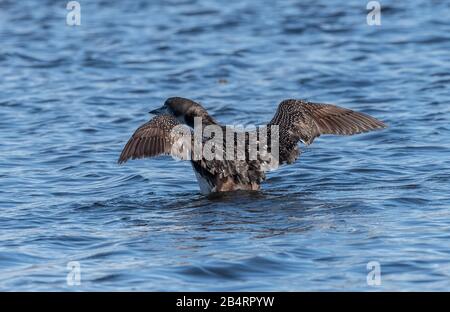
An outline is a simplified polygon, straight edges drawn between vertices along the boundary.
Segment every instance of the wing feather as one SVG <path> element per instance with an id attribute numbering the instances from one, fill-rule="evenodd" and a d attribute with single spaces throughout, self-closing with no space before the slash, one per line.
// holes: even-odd
<path id="1" fill-rule="evenodd" d="M 132 159 L 136 159 L 161 155 L 172 155 L 181 158 L 181 156 L 186 156 L 172 151 L 172 145 L 178 140 L 182 138 L 182 131 L 172 131 L 177 127 L 183 127 L 175 118 L 169 115 L 158 115 L 137 129 L 128 141 L 123 149 L 118 161 L 120 164 Z M 186 129 L 185 132 L 191 130 Z"/>
<path id="2" fill-rule="evenodd" d="M 301 140 L 308 145 L 312 143 L 314 139 L 324 134 L 347 135 L 351 135 L 381 129 L 388 127 L 384 123 L 368 115 L 334 105 L 330 104 L 313 103 L 301 100 L 290 99 L 281 102 L 274 117 L 268 125 L 278 125 L 280 134 L 280 162 L 292 162 L 298 156 L 298 151 L 295 143 Z"/>

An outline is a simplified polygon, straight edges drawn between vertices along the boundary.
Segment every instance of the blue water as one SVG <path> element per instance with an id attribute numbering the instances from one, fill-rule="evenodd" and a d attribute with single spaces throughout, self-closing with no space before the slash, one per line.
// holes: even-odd
<path id="1" fill-rule="evenodd" d="M 24 1 L 2 0 L 0 10 L 0 290 L 337 290 L 380 291 L 393 290 L 450 290 L 450 1 L 382 1 L 381 27 L 366 25 L 366 1 L 241 1 L 154 1 L 81 1 L 81 26 L 67 27 L 65 1 Z M 390 125 L 383 131 L 350 137 L 319 137 L 296 163 L 271 173 L 260 194 L 235 194 L 209 199 L 200 195 L 190 164 L 165 158 L 134 161 L 119 167 L 115 161 L 132 132 L 150 117 L 146 112 L 161 105 L 169 96 L 184 96 L 202 102 L 221 123 L 260 124 L 270 120 L 278 103 L 285 98 L 305 98 L 313 101 L 333 103 L 371 114 Z M 366 282 L 368 261 L 377 261 L 381 268 L 381 286 L 371 286 Z M 79 261 L 82 285 L 69 286 L 66 281 L 69 261 Z"/>

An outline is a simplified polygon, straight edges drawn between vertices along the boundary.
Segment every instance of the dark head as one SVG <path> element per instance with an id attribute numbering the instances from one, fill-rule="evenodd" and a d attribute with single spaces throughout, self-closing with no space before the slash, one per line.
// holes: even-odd
<path id="1" fill-rule="evenodd" d="M 194 126 L 194 117 L 201 117 L 204 122 L 208 123 L 213 121 L 204 108 L 199 104 L 191 100 L 185 98 L 177 97 L 171 97 L 166 100 L 163 106 L 157 109 L 150 111 L 151 114 L 161 115 L 164 114 L 168 114 L 173 116 L 182 123 L 183 123 L 192 127 Z"/>

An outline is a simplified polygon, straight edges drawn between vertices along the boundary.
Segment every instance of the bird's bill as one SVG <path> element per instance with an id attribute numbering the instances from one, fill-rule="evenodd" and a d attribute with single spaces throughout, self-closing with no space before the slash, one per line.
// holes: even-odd
<path id="1" fill-rule="evenodd" d="M 166 110 L 164 106 L 161 107 L 153 110 L 152 110 L 148 113 L 152 114 L 157 115 L 165 114 L 166 112 Z"/>

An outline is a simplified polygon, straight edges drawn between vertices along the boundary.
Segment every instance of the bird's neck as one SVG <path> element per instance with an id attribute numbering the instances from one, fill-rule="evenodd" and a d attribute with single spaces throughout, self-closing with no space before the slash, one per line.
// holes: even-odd
<path id="1" fill-rule="evenodd" d="M 190 127 L 193 128 L 201 126 L 202 129 L 209 125 L 218 125 L 218 124 L 209 114 L 205 113 L 204 114 L 198 115 L 194 117 L 189 117 L 188 115 L 186 119 L 185 117 L 184 123 Z"/>

